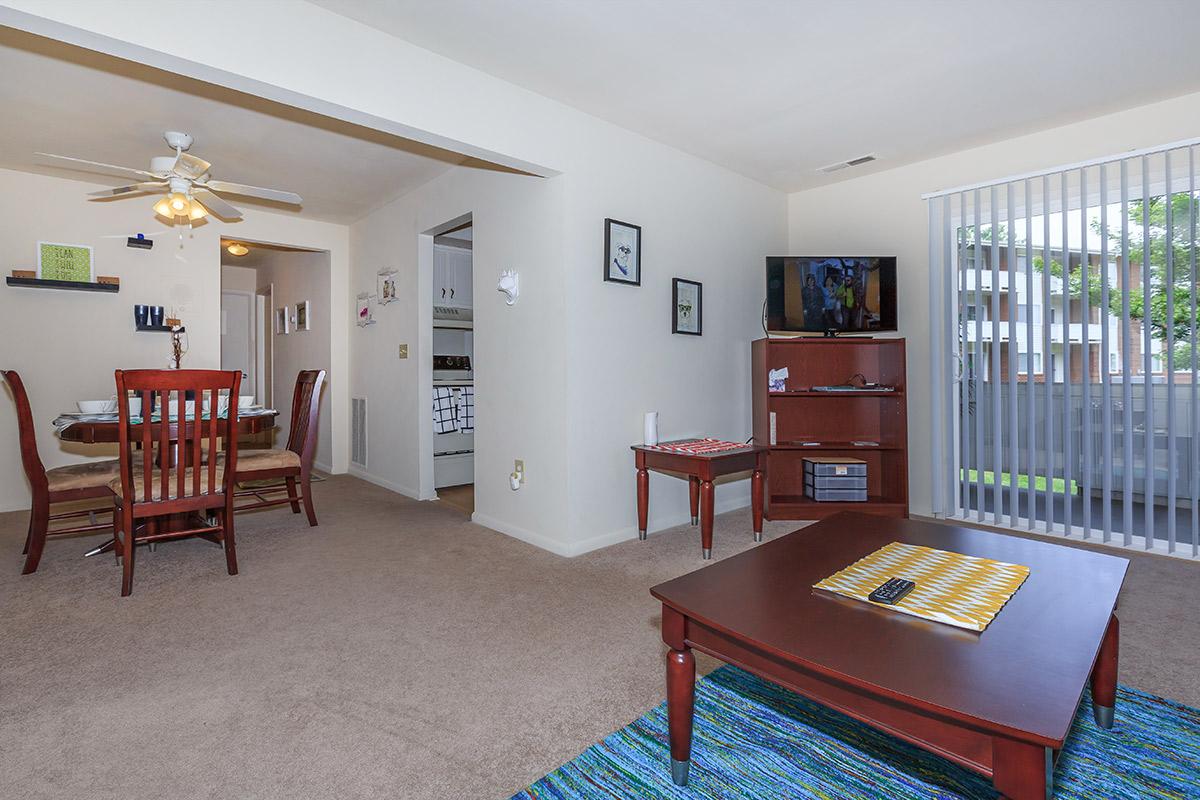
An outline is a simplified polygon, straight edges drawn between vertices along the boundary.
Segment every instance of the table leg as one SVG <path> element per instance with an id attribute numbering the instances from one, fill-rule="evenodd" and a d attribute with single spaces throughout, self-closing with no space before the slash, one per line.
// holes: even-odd
<path id="1" fill-rule="evenodd" d="M 699 521 L 699 507 L 700 485 L 701 482 L 699 478 L 694 476 L 689 476 L 689 484 L 691 523 L 694 527 Z"/>
<path id="2" fill-rule="evenodd" d="M 1114 614 L 1111 618 L 1098 654 L 1091 678 L 1093 708 L 1095 721 L 1101 728 L 1109 729 L 1113 728 L 1118 668 L 1119 632 L 1119 620 Z"/>
<path id="3" fill-rule="evenodd" d="M 703 480 L 700 487 L 700 514 L 702 545 L 702 559 L 710 559 L 712 547 L 714 506 L 714 486 L 710 480 Z"/>
<path id="4" fill-rule="evenodd" d="M 675 785 L 685 786 L 688 782 L 693 721 L 695 673 L 695 659 L 690 647 L 682 650 L 671 649 L 667 655 L 666 681 L 667 685 L 667 707 L 672 774 Z"/>
<path id="5" fill-rule="evenodd" d="M 648 504 L 648 470 L 642 468 L 637 470 L 637 503 L 639 539 L 645 541 L 647 534 Z"/>
<path id="6" fill-rule="evenodd" d="M 996 737 L 993 741 L 993 782 L 998 792 L 1009 800 L 1051 800 L 1053 793 L 1054 750 L 1041 746 Z"/>
<path id="7" fill-rule="evenodd" d="M 763 512 L 764 480 L 763 473 L 756 469 L 752 475 L 752 505 L 754 538 L 755 542 L 761 542 L 763 530 Z"/>

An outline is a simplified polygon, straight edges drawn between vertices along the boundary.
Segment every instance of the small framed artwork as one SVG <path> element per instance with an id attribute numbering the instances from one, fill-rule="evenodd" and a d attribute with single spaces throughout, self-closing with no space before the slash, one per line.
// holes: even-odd
<path id="1" fill-rule="evenodd" d="M 377 295 L 366 293 L 359 293 L 357 296 L 357 308 L 356 321 L 358 326 L 363 327 L 374 324 L 375 320 L 373 319 L 372 308 Z"/>
<path id="2" fill-rule="evenodd" d="M 309 301 L 303 301 L 295 305 L 295 329 L 298 331 L 306 331 L 311 330 L 310 312 Z"/>
<path id="3" fill-rule="evenodd" d="M 397 270 L 383 270 L 378 273 L 378 291 L 379 305 L 385 305 L 398 300 L 396 282 L 397 284 Z"/>
<path id="4" fill-rule="evenodd" d="M 37 278 L 45 280 L 56 280 L 76 282 L 94 282 L 94 271 L 93 250 L 90 246 L 61 244 L 46 242 L 38 242 Z"/>
<path id="5" fill-rule="evenodd" d="M 604 280 L 638 286 L 641 282 L 641 227 L 611 219 L 605 219 L 605 253 Z"/>
<path id="6" fill-rule="evenodd" d="M 275 316 L 275 333 L 278 335 L 286 335 L 290 333 L 290 327 L 289 308 L 285 306 L 276 309 Z"/>
<path id="7" fill-rule="evenodd" d="M 695 335 L 702 335 L 702 283 L 678 278 L 674 278 L 672 282 L 672 298 L 673 312 L 672 333 Z"/>

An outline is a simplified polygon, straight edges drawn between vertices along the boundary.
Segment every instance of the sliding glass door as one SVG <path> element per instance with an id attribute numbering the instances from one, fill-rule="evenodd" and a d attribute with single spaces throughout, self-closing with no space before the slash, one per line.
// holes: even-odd
<path id="1" fill-rule="evenodd" d="M 930 196 L 930 298 L 935 320 L 931 342 L 935 378 L 934 511 L 944 516 L 1197 555 L 1200 541 L 1200 384 L 1197 367 L 1197 200 L 1195 144 L 1191 143 Z"/>

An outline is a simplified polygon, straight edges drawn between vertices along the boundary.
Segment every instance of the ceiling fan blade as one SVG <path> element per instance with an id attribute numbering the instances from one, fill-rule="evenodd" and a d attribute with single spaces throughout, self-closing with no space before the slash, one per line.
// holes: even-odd
<path id="1" fill-rule="evenodd" d="M 194 191 L 193 198 L 199 202 L 212 213 L 224 220 L 235 220 L 243 218 L 241 212 L 236 208 L 206 189 L 201 188 Z"/>
<path id="2" fill-rule="evenodd" d="M 232 193 L 244 196 L 270 200 L 297 205 L 302 204 L 302 199 L 298 194 L 282 190 L 258 187 L 248 185 L 217 180 L 212 180 L 203 184 L 208 188 L 216 191 Z"/>
<path id="3" fill-rule="evenodd" d="M 168 181 L 160 181 L 156 182 L 146 182 L 108 189 L 87 194 L 91 197 L 106 198 L 117 197 L 130 194 L 144 193 L 161 191 L 162 187 L 167 186 Z"/>
<path id="4" fill-rule="evenodd" d="M 39 152 L 34 155 L 66 162 L 65 166 L 84 171 L 115 174 L 128 177 L 157 179 L 161 177 L 147 171 L 59 155 Z"/>
<path id="5" fill-rule="evenodd" d="M 179 153 L 174 166 L 173 171 L 177 174 L 191 178 L 199 178 L 208 172 L 211 167 L 211 164 L 195 156 L 185 153 Z"/>

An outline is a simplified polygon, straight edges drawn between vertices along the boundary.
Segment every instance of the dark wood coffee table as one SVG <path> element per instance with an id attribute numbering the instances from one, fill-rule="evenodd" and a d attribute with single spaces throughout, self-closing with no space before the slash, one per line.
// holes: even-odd
<path id="1" fill-rule="evenodd" d="M 1014 800 L 1043 800 L 1052 796 L 1052 771 L 1090 678 L 1098 725 L 1112 727 L 1118 663 L 1118 622 L 1114 612 L 1128 566 L 1126 559 L 1050 543 L 926 522 L 845 512 L 711 566 L 654 587 L 650 593 L 663 603 L 662 636 L 667 646 L 667 692 L 673 779 L 686 785 L 690 757 L 695 671 L 693 647 L 991 778 L 999 792 Z M 813 584 L 887 544 L 898 541 L 1027 565 L 1031 575 L 984 632 L 978 633 L 920 619 L 811 588 Z"/>

